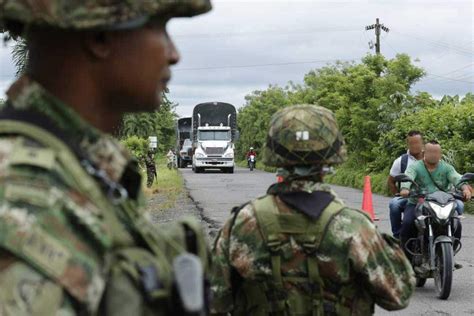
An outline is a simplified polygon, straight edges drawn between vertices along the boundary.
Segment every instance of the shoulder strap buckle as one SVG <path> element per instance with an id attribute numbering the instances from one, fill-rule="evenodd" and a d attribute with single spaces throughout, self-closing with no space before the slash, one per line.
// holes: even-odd
<path id="1" fill-rule="evenodd" d="M 266 243 L 268 247 L 272 253 L 276 253 L 280 252 L 282 244 L 282 242 L 278 236 L 277 234 L 272 234 L 268 236 L 267 243 Z"/>
<path id="2" fill-rule="evenodd" d="M 311 236 L 305 236 L 307 237 L 303 240 L 302 241 L 301 245 L 303 248 L 305 253 L 309 256 L 314 256 L 316 253 L 318 249 L 317 244 L 317 236 L 313 235 L 309 235 Z"/>

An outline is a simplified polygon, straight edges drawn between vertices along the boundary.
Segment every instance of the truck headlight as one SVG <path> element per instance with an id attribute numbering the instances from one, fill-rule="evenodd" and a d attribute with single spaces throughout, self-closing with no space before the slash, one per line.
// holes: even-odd
<path id="1" fill-rule="evenodd" d="M 226 154 L 225 153 L 224 158 L 234 158 L 234 153 L 231 152 Z"/>
<path id="2" fill-rule="evenodd" d="M 196 158 L 203 158 L 206 156 L 204 154 L 200 153 L 195 153 Z"/>

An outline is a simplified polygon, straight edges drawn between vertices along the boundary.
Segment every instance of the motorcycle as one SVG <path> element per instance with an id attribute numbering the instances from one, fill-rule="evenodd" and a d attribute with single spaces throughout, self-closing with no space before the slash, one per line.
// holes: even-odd
<path id="1" fill-rule="evenodd" d="M 248 159 L 248 164 L 251 172 L 255 168 L 256 158 L 255 160 L 255 155 L 250 155 Z"/>
<path id="2" fill-rule="evenodd" d="M 463 196 L 457 192 L 450 193 L 439 191 L 429 194 L 422 192 L 416 182 L 404 174 L 395 177 L 395 181 L 399 183 L 406 182 L 410 182 L 415 189 L 410 192 L 410 197 L 417 198 L 418 202 L 415 209 L 415 225 L 417 229 L 417 237 L 408 239 L 403 246 L 405 252 L 411 255 L 411 263 L 415 272 L 417 287 L 423 287 L 428 278 L 434 278 L 438 298 L 446 300 L 449 296 L 451 291 L 454 266 L 454 256 L 463 248 L 460 239 L 452 236 L 460 224 L 461 219 L 458 215 L 456 210 L 457 206 L 456 199 L 462 200 Z M 463 184 L 474 180 L 474 173 L 468 173 L 463 176 L 456 188 Z"/>

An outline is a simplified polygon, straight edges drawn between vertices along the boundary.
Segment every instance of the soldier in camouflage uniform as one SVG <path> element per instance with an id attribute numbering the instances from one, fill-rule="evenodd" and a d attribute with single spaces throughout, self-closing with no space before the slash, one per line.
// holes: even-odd
<path id="1" fill-rule="evenodd" d="M 264 164 L 279 168 L 284 181 L 271 186 L 265 196 L 233 210 L 233 214 L 218 234 L 213 249 L 214 266 L 212 281 L 213 302 L 211 312 L 217 315 L 310 315 L 371 315 L 374 311 L 374 303 L 388 310 L 397 310 L 406 307 L 414 287 L 414 277 L 412 269 L 403 252 L 393 238 L 379 232 L 366 214 L 346 207 L 330 188 L 322 183 L 323 167 L 342 162 L 345 155 L 343 141 L 332 113 L 323 107 L 307 105 L 287 107 L 273 116 L 263 155 Z"/>
<path id="2" fill-rule="evenodd" d="M 147 174 L 147 186 L 149 189 L 152 185 L 154 181 L 155 177 L 157 177 L 156 165 L 154 157 L 154 152 L 151 150 L 149 150 L 146 155 L 144 160 Z"/>
<path id="3" fill-rule="evenodd" d="M 166 22 L 173 17 L 189 17 L 209 11 L 211 7 L 209 0 L 86 0 L 80 1 L 58 0 L 0 0 L 0 31 L 8 31 L 11 36 L 26 38 L 30 56 L 26 74 L 19 78 L 7 92 L 8 100 L 0 109 L 0 315 L 140 315 L 144 314 L 163 315 L 169 312 L 182 315 L 176 302 L 163 300 L 170 292 L 173 273 L 163 261 L 167 252 L 177 250 L 164 247 L 165 236 L 160 234 L 140 209 L 143 201 L 138 163 L 116 140 L 104 133 L 113 131 L 118 125 L 124 112 L 153 111 L 159 106 L 161 94 L 170 76 L 170 66 L 178 62 L 179 56 L 166 31 Z M 191 220 L 186 227 L 194 232 L 200 229 Z M 202 246 L 198 254 L 203 259 Z"/>

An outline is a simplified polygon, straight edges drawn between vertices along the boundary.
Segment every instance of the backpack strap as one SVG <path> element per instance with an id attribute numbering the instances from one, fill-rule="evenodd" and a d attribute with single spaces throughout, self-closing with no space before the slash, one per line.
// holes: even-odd
<path id="1" fill-rule="evenodd" d="M 401 173 L 405 173 L 406 170 L 408 166 L 408 163 L 409 155 L 405 153 L 401 157 Z"/>
<path id="2" fill-rule="evenodd" d="M 312 220 L 303 214 L 297 213 L 286 214 L 280 212 L 274 195 L 268 195 L 252 202 L 260 229 L 271 255 L 272 274 L 274 283 L 278 290 L 283 290 L 283 278 L 281 272 L 281 247 L 283 243 L 283 235 L 288 234 L 293 235 L 296 241 L 303 247 L 307 257 L 308 278 L 314 289 L 312 297 L 312 306 L 313 316 L 319 316 L 324 314 L 323 297 L 324 283 L 320 275 L 317 259 L 317 252 L 326 232 L 329 222 L 346 206 L 334 201 L 329 204 L 317 220 Z M 286 302 L 282 300 L 278 307 L 280 311 L 285 309 Z"/>
<path id="3" fill-rule="evenodd" d="M 278 288 L 283 288 L 283 285 L 281 273 L 281 262 L 280 251 L 282 243 L 279 235 L 281 231 L 280 223 L 278 221 L 279 210 L 277 207 L 273 196 L 269 195 L 252 202 L 259 226 L 260 226 L 263 237 L 271 254 L 272 273 L 275 284 Z"/>

